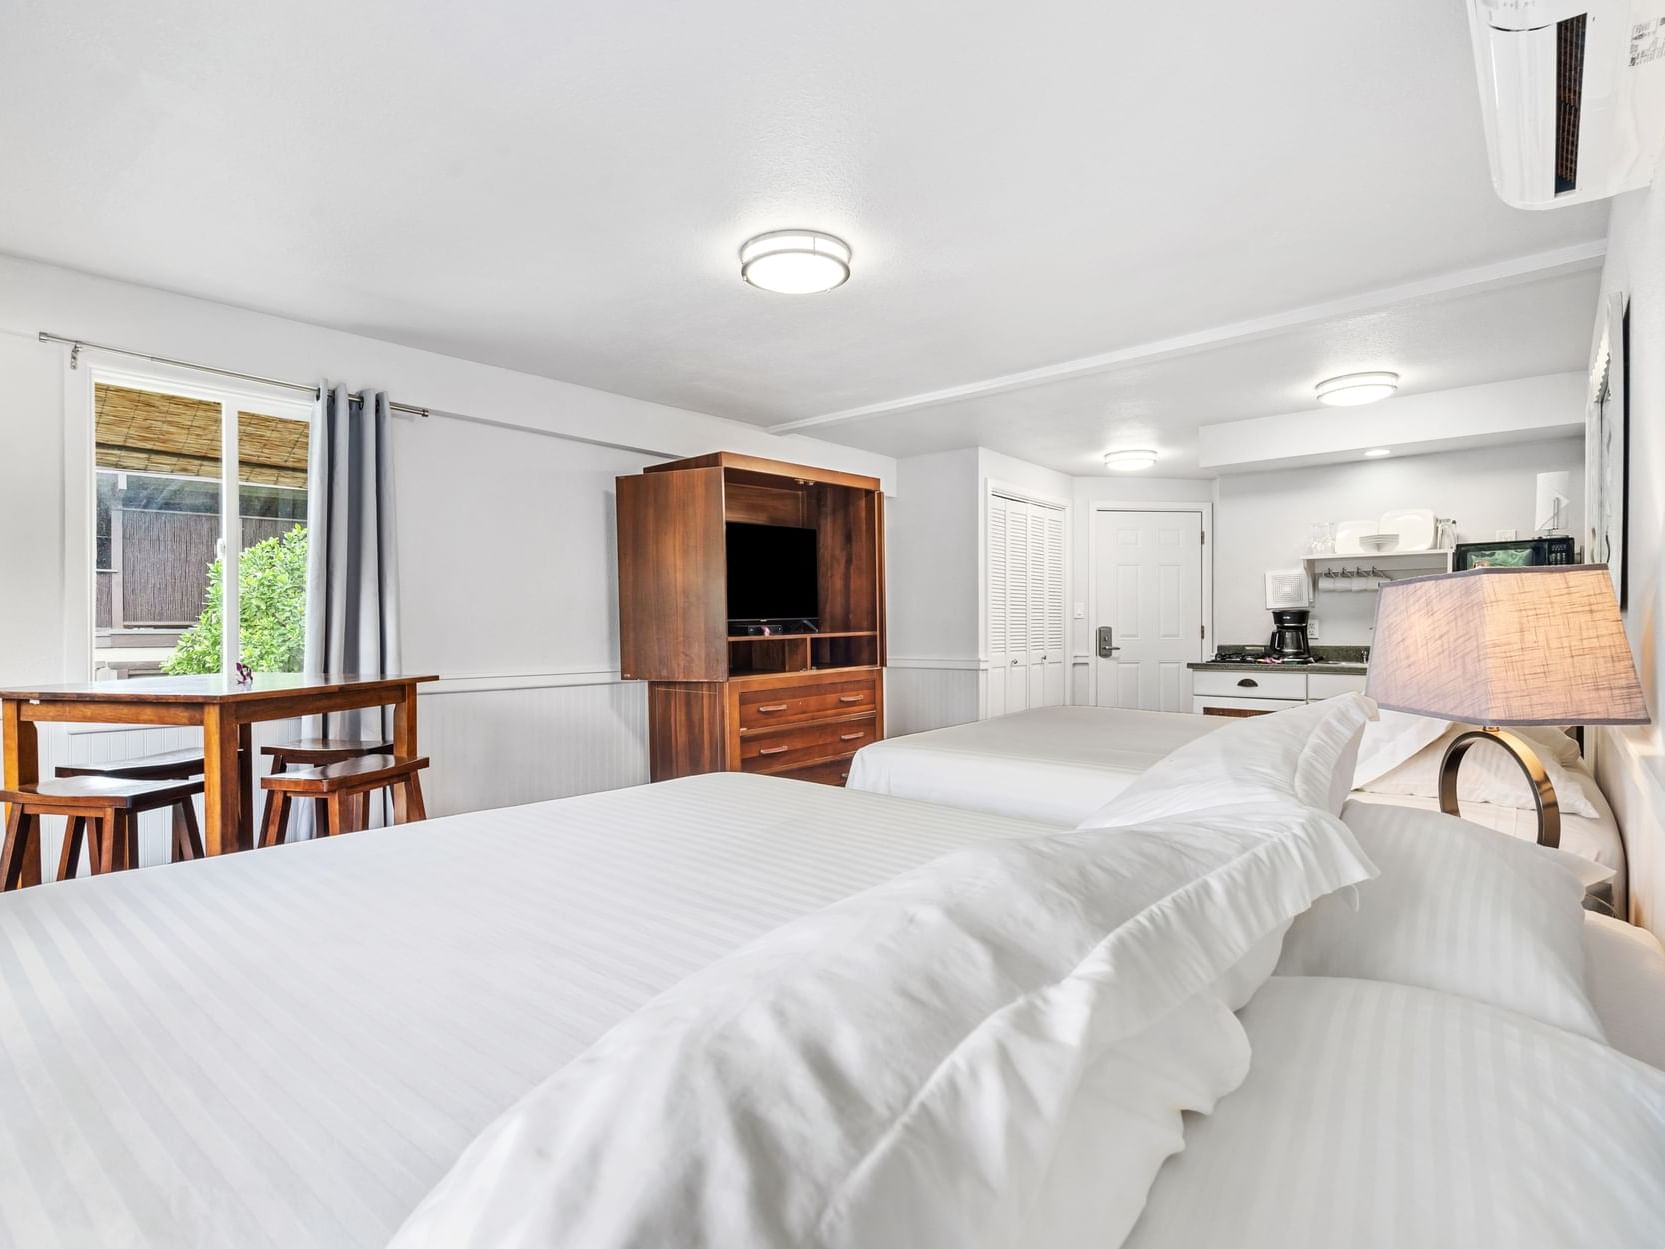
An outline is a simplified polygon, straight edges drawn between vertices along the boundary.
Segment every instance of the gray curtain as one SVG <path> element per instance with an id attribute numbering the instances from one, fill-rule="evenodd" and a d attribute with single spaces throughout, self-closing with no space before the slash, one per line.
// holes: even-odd
<path id="1" fill-rule="evenodd" d="M 393 674 L 401 671 L 397 565 L 388 397 L 384 392 L 367 390 L 355 401 L 346 386 L 324 387 L 310 442 L 308 520 L 309 534 L 305 669 L 308 673 L 351 674 Z M 339 713 L 325 718 L 329 737 L 363 738 L 386 733 L 392 728 L 386 710 Z M 313 718 L 303 730 L 310 735 L 326 732 Z"/>

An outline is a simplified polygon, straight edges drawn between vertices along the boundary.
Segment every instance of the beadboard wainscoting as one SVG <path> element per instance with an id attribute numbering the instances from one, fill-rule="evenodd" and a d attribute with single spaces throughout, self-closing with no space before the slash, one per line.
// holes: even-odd
<path id="1" fill-rule="evenodd" d="M 977 659 L 903 658 L 892 656 L 887 660 L 886 687 L 886 737 L 894 737 L 977 720 L 981 714 L 986 665 Z"/>
<path id="2" fill-rule="evenodd" d="M 616 669 L 575 669 L 560 673 L 510 677 L 445 679 L 422 688 L 419 705 L 421 747 L 433 762 L 424 780 L 429 812 L 433 816 L 514 805 L 647 783 L 648 775 L 646 684 L 621 680 Z"/>

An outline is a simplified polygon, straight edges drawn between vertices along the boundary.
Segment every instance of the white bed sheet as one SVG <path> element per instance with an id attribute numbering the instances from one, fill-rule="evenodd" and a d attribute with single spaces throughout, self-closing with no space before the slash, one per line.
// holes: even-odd
<path id="1" fill-rule="evenodd" d="M 1036 825 L 789 781 L 728 774 L 483 813 L 21 891 L 0 899 L 0 1245 L 243 1249 L 382 1246 L 472 1139 L 503 1109 L 641 1005 L 690 974 L 773 928 L 958 847 L 1049 831 Z"/>
<path id="2" fill-rule="evenodd" d="M 1165 1163 L 1127 1249 L 1567 1249 L 1574 1246 L 1657 1249 L 1665 1203 L 1665 1074 L 1594 1041 L 1498 1008 L 1428 990 L 1378 981 L 1274 977 L 1240 1015 L 1254 1051 L 1248 1078 L 1206 1118 L 1187 1116 L 1185 1150 Z"/>
<path id="3" fill-rule="evenodd" d="M 1586 988 L 1609 1044 L 1619 1051 L 1665 1071 L 1665 946 L 1649 931 L 1603 915 L 1585 913 Z"/>
<path id="4" fill-rule="evenodd" d="M 1582 762 L 1568 768 L 1578 773 L 1598 814 L 1596 818 L 1568 814 L 1562 811 L 1560 848 L 1613 869 L 1615 910 L 1621 917 L 1627 913 L 1627 874 L 1624 844 L 1616 817 L 1594 778 Z M 1537 840 L 1536 810 L 1471 802 L 1461 804 L 1461 818 L 1531 842 Z M 1439 811 L 1439 803 L 1436 797 L 1385 794 L 1356 790 L 1349 796 L 1356 801 L 1406 806 L 1426 810 Z"/>
<path id="5" fill-rule="evenodd" d="M 854 756 L 847 785 L 853 789 L 1072 827 L 1117 795 L 1150 766 L 1180 746 L 1231 723 L 1227 718 L 1187 714 L 1088 707 L 1065 706 L 1037 709 L 880 741 L 864 748 Z"/>

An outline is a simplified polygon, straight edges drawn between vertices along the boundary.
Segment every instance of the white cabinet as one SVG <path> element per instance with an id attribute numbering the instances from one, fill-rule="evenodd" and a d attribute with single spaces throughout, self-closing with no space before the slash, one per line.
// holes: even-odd
<path id="1" fill-rule="evenodd" d="M 998 495 L 989 496 L 986 571 L 987 634 L 989 662 L 987 709 L 990 716 L 1064 703 L 1067 672 L 1065 597 L 1065 524 L 1062 510 Z"/>
<path id="2" fill-rule="evenodd" d="M 1203 669 L 1193 672 L 1193 713 L 1235 716 L 1262 714 L 1352 692 L 1364 692 L 1366 679 L 1364 675 L 1270 669 L 1264 671 L 1220 670 Z"/>

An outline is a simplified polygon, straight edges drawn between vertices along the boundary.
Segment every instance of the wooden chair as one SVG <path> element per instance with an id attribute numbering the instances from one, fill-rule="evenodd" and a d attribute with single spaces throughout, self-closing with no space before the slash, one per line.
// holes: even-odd
<path id="1" fill-rule="evenodd" d="M 367 825 L 371 792 L 402 785 L 406 801 L 408 822 L 427 818 L 418 774 L 430 763 L 426 757 L 399 758 L 387 753 L 358 757 L 310 768 L 290 770 L 270 775 L 261 781 L 269 796 L 260 844 L 263 848 L 284 843 L 291 808 L 294 800 L 310 798 L 321 802 L 325 813 L 320 828 L 325 835 L 335 836 Z"/>
<path id="2" fill-rule="evenodd" d="M 204 775 L 204 755 L 201 749 L 186 749 L 109 762 L 57 765 L 55 775 L 59 778 L 90 776 L 136 780 L 183 780 Z"/>
<path id="3" fill-rule="evenodd" d="M 95 874 L 138 866 L 138 815 L 166 807 L 173 808 L 172 860 L 178 862 L 202 857 L 204 852 L 192 799 L 203 792 L 202 780 L 142 780 L 90 775 L 48 780 L 11 790 L 0 790 L 0 802 L 11 804 L 6 835 L 0 854 L 0 888 L 11 891 L 22 885 L 25 862 L 40 855 L 41 816 L 65 816 L 69 821 L 59 860 L 57 879 L 69 879 L 76 874 L 82 848 L 90 828 L 90 857 Z"/>
<path id="4" fill-rule="evenodd" d="M 393 742 L 326 737 L 322 738 L 302 738 L 263 747 L 261 753 L 273 760 L 270 772 L 274 775 L 287 772 L 292 768 L 314 768 L 372 755 L 387 755 L 393 752 Z M 263 829 L 272 821 L 277 794 L 268 790 L 259 826 Z M 326 825 L 327 813 L 324 801 L 320 799 L 314 803 L 316 826 L 321 834 Z"/>

